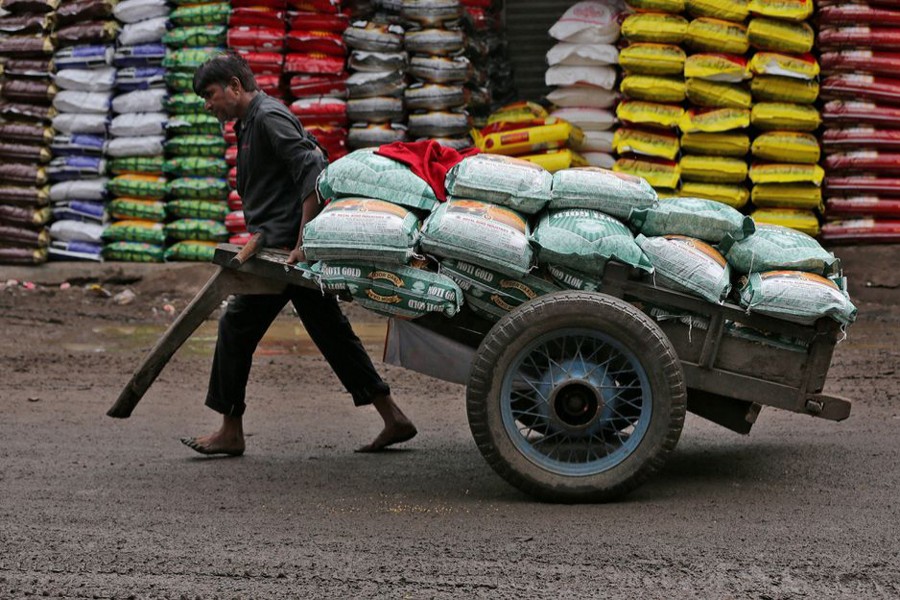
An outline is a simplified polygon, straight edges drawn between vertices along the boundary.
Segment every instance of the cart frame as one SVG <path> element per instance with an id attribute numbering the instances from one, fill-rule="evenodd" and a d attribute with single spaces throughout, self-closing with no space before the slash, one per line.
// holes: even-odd
<path id="1" fill-rule="evenodd" d="M 460 361 L 469 360 L 472 371 L 457 364 L 447 369 L 438 361 L 422 360 L 423 352 L 406 353 L 417 357 L 404 360 L 403 348 L 389 348 L 396 364 L 444 379 L 470 384 L 468 406 L 470 421 L 485 400 L 485 382 L 479 380 L 474 400 L 471 386 L 477 379 L 474 366 L 493 340 L 512 319 L 554 298 L 571 310 L 576 304 L 590 311 L 592 301 L 599 307 L 610 306 L 613 320 L 642 321 L 644 330 L 657 331 L 675 366 L 669 377 L 681 405 L 673 410 L 673 434 L 663 454 L 668 454 L 677 442 L 683 418 L 685 393 L 687 410 L 738 433 L 749 433 L 763 405 L 835 421 L 848 418 L 852 406 L 848 399 L 822 393 L 835 347 L 843 334 L 839 324 L 826 317 L 812 325 L 803 325 L 749 312 L 732 303 L 714 304 L 680 292 L 658 287 L 639 272 L 619 263 L 608 263 L 598 292 L 560 292 L 541 297 L 516 308 L 496 325 L 465 309 L 451 319 L 433 313 L 411 322 L 396 322 L 396 327 L 425 328 L 433 340 L 445 341 L 456 349 Z M 280 293 L 288 284 L 317 288 L 300 270 L 285 264 L 287 253 L 266 248 L 245 262 L 239 245 L 219 244 L 212 261 L 218 266 L 211 278 L 150 351 L 107 414 L 117 418 L 128 418 L 174 353 L 229 295 Z M 791 344 L 774 342 L 758 335 L 741 335 L 734 324 L 791 340 Z M 475 441 L 493 467 L 515 485 L 528 490 L 488 457 L 484 439 Z M 675 311 L 675 318 L 659 321 L 645 318 L 652 308 Z M 581 491 L 561 496 L 563 501 L 579 501 Z M 387 346 L 397 346 L 401 338 L 389 333 Z M 627 491 L 624 484 L 613 493 L 609 498 Z M 554 500 L 554 488 L 542 496 Z M 605 495 L 587 494 L 589 498 L 608 499 Z M 650 470 L 660 468 L 661 457 Z"/>

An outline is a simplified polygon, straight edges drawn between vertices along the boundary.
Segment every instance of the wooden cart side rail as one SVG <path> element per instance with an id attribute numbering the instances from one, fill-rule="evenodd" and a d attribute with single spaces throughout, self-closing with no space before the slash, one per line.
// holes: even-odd
<path id="1" fill-rule="evenodd" d="M 610 262 L 607 266 L 601 291 L 622 298 L 689 311 L 709 318 L 710 322 L 705 334 L 700 360 L 696 363 L 682 361 L 690 388 L 792 411 L 823 416 L 844 414 L 844 408 L 832 409 L 833 403 L 816 401 L 810 407 L 808 400 L 812 393 L 820 392 L 825 380 L 839 329 L 832 319 L 823 319 L 813 326 L 800 325 L 764 315 L 750 314 L 740 307 L 729 303 L 717 305 L 689 295 L 655 286 L 651 283 L 634 279 L 634 270 L 624 265 Z M 748 326 L 811 342 L 805 363 L 803 384 L 799 388 L 768 381 L 746 374 L 716 369 L 716 360 L 728 319 Z M 428 315 L 419 319 L 418 324 L 475 348 L 493 324 L 465 311 L 450 321 L 438 315 Z M 241 267 L 241 273 L 289 284 L 318 288 L 316 283 L 304 277 L 301 271 L 284 265 L 288 252 L 264 250 Z M 222 243 L 217 249 L 214 262 L 226 266 L 241 247 Z"/>
<path id="2" fill-rule="evenodd" d="M 833 420 L 842 420 L 850 416 L 850 400 L 821 394 L 840 333 L 840 324 L 829 318 L 821 318 L 813 325 L 802 325 L 763 315 L 749 313 L 739 306 L 728 303 L 718 305 L 672 290 L 657 287 L 650 283 L 634 279 L 633 270 L 623 265 L 609 263 L 604 277 L 602 291 L 626 299 L 663 307 L 685 310 L 709 318 L 708 327 L 699 334 L 704 336 L 699 358 L 693 361 L 681 357 L 688 388 L 737 400 L 756 403 Z M 717 368 L 717 357 L 726 332 L 725 324 L 729 320 L 764 331 L 796 338 L 808 343 L 807 351 L 797 365 L 799 377 L 798 385 L 787 385 L 754 376 L 750 373 Z"/>

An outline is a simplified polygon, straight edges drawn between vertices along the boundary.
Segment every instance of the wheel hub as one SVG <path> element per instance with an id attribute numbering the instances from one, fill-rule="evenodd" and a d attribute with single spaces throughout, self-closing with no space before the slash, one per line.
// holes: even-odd
<path id="1" fill-rule="evenodd" d="M 550 400 L 550 405 L 556 418 L 567 427 L 574 429 L 582 429 L 590 425 L 596 418 L 604 404 L 602 399 L 597 390 L 590 382 L 582 380 L 567 380 L 553 390 Z"/>

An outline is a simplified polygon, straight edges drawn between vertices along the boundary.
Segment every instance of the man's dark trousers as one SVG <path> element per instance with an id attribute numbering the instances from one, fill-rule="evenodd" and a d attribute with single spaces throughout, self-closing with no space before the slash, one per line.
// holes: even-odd
<path id="1" fill-rule="evenodd" d="M 309 335 L 352 397 L 356 406 L 371 404 L 374 397 L 390 393 L 389 386 L 380 378 L 362 344 L 338 306 L 336 299 L 317 290 L 289 285 L 283 293 L 275 295 L 238 295 L 233 297 L 219 323 L 219 329 L 206 405 L 219 413 L 230 416 L 240 416 L 244 414 L 246 388 L 254 352 L 263 336 L 288 301 L 292 303 Z"/>

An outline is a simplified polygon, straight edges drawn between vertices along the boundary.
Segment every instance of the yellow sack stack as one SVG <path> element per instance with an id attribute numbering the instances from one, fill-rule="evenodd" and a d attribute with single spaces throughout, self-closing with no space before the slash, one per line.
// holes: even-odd
<path id="1" fill-rule="evenodd" d="M 823 170 L 818 166 L 821 156 L 820 145 L 814 134 L 822 122 L 814 104 L 819 95 L 819 63 L 810 53 L 815 39 L 808 21 L 814 12 L 813 0 L 626 0 L 633 13 L 623 20 L 620 63 L 624 71 L 620 89 L 624 98 L 616 110 L 620 125 L 612 141 L 618 157 L 616 170 L 647 178 L 660 194 L 712 199 L 749 212 L 764 209 L 758 217 L 816 233 L 817 211 L 821 211 Z"/>
<path id="2" fill-rule="evenodd" d="M 810 54 L 814 40 L 812 27 L 805 21 L 812 16 L 813 0 L 749 0 L 751 16 L 748 26 L 749 41 L 756 51 L 750 62 L 753 79 L 751 90 L 754 102 L 751 114 L 751 124 L 758 133 L 751 145 L 753 161 L 749 174 L 752 184 L 751 199 L 754 219 L 760 222 L 782 225 L 816 236 L 819 232 L 819 214 L 822 210 L 822 186 L 824 172 L 818 164 L 821 157 L 819 142 L 813 133 L 821 125 L 821 118 L 814 104 L 819 94 L 818 79 L 820 68 L 816 58 Z"/>
<path id="3" fill-rule="evenodd" d="M 747 0 L 686 0 L 686 10 L 690 19 L 686 47 L 688 51 L 684 72 L 688 107 L 680 125 L 682 152 L 680 163 L 682 179 L 679 195 L 715 200 L 740 209 L 747 204 L 750 195 L 747 183 L 749 164 L 747 159 L 750 149 L 750 123 L 752 96 L 749 82 L 752 77 L 748 61 L 749 37 L 746 24 L 749 14 Z"/>
<path id="4" fill-rule="evenodd" d="M 617 158 L 614 170 L 644 178 L 663 196 L 676 195 L 681 180 L 679 160 L 681 146 L 677 128 L 684 116 L 683 104 L 687 93 L 683 72 L 687 54 L 683 46 L 688 34 L 689 21 L 683 14 L 686 1 L 635 0 L 628 5 L 635 11 L 622 22 L 622 35 L 628 43 L 620 50 L 620 63 L 624 74 L 619 88 L 624 98 L 617 108 L 617 116 L 621 124 L 614 137 L 614 148 Z"/>

